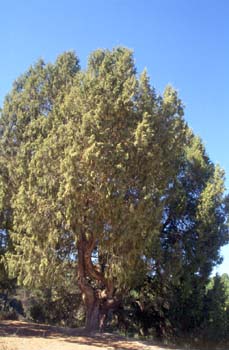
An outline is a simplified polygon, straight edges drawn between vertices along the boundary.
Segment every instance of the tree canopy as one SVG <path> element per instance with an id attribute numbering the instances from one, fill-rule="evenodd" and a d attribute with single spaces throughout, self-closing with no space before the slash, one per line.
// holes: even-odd
<path id="1" fill-rule="evenodd" d="M 87 70 L 80 70 L 78 58 L 71 51 L 59 56 L 54 64 L 46 64 L 41 60 L 16 81 L 10 94 L 6 97 L 0 120 L 0 198 L 1 232 L 9 233 L 14 246 L 8 254 L 9 267 L 20 283 L 27 286 L 51 286 L 65 283 L 67 278 L 80 287 L 86 308 L 86 325 L 89 330 L 102 325 L 108 312 L 119 304 L 123 293 L 136 286 L 148 276 L 159 275 L 190 287 L 190 279 L 207 279 L 214 265 L 220 261 L 219 249 L 229 238 L 226 224 L 227 212 L 224 195 L 224 175 L 222 170 L 211 162 L 200 139 L 189 129 L 183 118 L 183 106 L 176 91 L 169 85 L 161 96 L 151 86 L 146 70 L 138 77 L 135 66 L 132 51 L 120 47 L 112 50 L 97 50 L 90 55 Z"/>

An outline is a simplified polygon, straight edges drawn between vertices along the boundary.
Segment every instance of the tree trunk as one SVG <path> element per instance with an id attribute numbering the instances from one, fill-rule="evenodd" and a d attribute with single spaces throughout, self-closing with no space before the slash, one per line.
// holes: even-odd
<path id="1" fill-rule="evenodd" d="M 99 271 L 97 271 L 91 260 L 91 254 L 95 245 L 95 241 L 92 236 L 92 240 L 87 240 L 83 234 L 82 235 L 78 242 L 78 281 L 80 289 L 82 293 L 82 298 L 85 305 L 86 311 L 86 323 L 85 327 L 88 332 L 99 330 L 102 331 L 104 327 L 108 312 L 116 307 L 117 303 L 113 297 L 113 287 L 112 283 L 106 280 L 103 273 Z M 93 287 L 89 280 L 93 281 L 94 286 Z"/>
<path id="2" fill-rule="evenodd" d="M 92 305 L 86 305 L 86 323 L 85 327 L 87 331 L 91 332 L 100 330 L 98 331 L 102 332 L 104 328 L 106 319 L 107 317 L 108 310 L 102 307 L 101 304 L 101 300 L 97 299 Z"/>
<path id="3" fill-rule="evenodd" d="M 100 306 L 98 302 L 95 302 L 91 305 L 86 305 L 86 322 L 85 326 L 86 330 L 90 332 L 99 330 L 100 324 Z"/>

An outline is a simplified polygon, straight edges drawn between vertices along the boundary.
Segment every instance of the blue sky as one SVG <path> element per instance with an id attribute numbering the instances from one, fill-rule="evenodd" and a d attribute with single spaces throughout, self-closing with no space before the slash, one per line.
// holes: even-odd
<path id="1" fill-rule="evenodd" d="M 152 83 L 158 91 L 162 92 L 166 84 L 170 83 L 177 89 L 186 107 L 185 117 L 191 127 L 203 140 L 211 159 L 222 166 L 226 173 L 226 185 L 229 190 L 229 139 L 228 135 L 229 127 L 228 105 L 229 99 L 229 0 L 223 0 L 83 0 L 10 0 L 1 2 L 0 36 L 1 42 L 0 69 L 0 105 L 2 105 L 4 97 L 11 88 L 12 82 L 40 57 L 48 61 L 54 61 L 57 55 L 67 50 L 75 50 L 81 61 L 82 68 L 86 65 L 88 55 L 93 50 L 100 48 L 110 48 L 120 45 L 126 46 L 134 50 L 137 69 L 141 72 L 145 66 L 151 78 Z M 225 247 L 222 251 L 224 258 L 224 263 L 218 268 L 218 272 L 229 272 L 229 247 Z"/>

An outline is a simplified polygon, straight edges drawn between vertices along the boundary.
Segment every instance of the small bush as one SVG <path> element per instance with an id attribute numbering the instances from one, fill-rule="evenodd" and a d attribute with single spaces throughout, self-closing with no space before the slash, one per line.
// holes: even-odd
<path id="1" fill-rule="evenodd" d="M 20 316 L 24 316 L 23 306 L 22 305 L 21 301 L 20 301 L 15 298 L 11 298 L 11 299 L 5 294 L 1 294 L 0 297 L 0 320 L 18 320 Z"/>
<path id="2" fill-rule="evenodd" d="M 0 311 L 0 318 L 1 322 L 3 320 L 18 320 L 19 318 L 19 316 L 15 310 L 7 310 L 5 311 Z"/>

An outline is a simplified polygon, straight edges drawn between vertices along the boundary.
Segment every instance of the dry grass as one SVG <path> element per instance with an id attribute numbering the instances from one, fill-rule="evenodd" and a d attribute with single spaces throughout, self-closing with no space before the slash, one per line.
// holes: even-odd
<path id="1" fill-rule="evenodd" d="M 8 345 L 3 343 L 3 344 L 0 345 L 0 350 L 16 350 L 16 348 L 14 347 L 12 347 Z"/>

